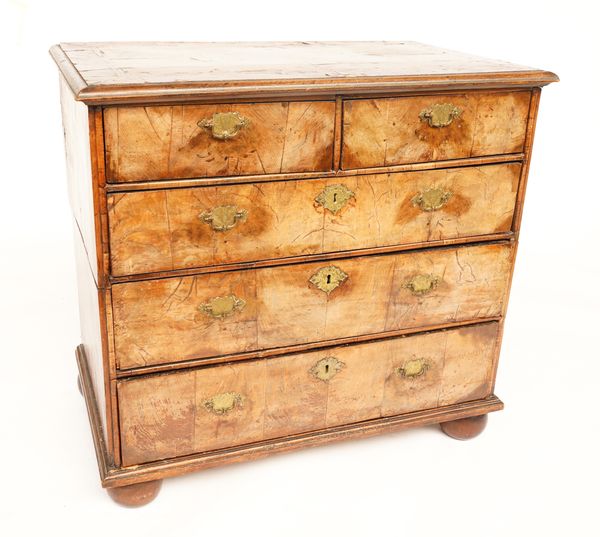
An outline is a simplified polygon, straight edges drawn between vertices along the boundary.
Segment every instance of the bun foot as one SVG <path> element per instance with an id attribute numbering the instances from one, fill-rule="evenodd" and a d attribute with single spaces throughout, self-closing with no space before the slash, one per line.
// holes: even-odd
<path id="1" fill-rule="evenodd" d="M 156 498 L 160 490 L 162 484 L 162 480 L 157 480 L 107 489 L 108 494 L 117 504 L 127 507 L 140 507 L 149 503 Z"/>
<path id="2" fill-rule="evenodd" d="M 440 427 L 445 434 L 455 439 L 462 440 L 467 440 L 477 436 L 485 429 L 488 419 L 487 413 L 482 415 L 441 423 L 440 422 Z"/>
<path id="3" fill-rule="evenodd" d="M 81 378 L 79 375 L 77 378 L 77 385 L 79 393 L 83 396 L 83 392 Z"/>

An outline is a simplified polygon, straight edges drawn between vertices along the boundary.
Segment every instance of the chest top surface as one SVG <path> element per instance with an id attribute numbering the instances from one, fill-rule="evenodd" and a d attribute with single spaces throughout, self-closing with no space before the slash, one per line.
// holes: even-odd
<path id="1" fill-rule="evenodd" d="M 427 88 L 455 88 L 513 86 L 540 86 L 557 80 L 557 76 L 550 72 L 448 50 L 414 42 L 332 42 L 252 42 L 242 43 L 212 42 L 145 42 L 63 43 L 52 47 L 51 53 L 78 100 L 90 103 L 99 103 L 151 100 L 177 100 L 196 97 L 216 97 L 223 95 L 249 96 L 259 94 L 285 95 L 294 94 L 326 94 L 378 91 L 409 91 Z"/>

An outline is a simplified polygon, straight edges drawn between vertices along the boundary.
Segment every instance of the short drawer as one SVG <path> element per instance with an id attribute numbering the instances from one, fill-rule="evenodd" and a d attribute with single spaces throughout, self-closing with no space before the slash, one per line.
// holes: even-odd
<path id="1" fill-rule="evenodd" d="M 322 262 L 115 284 L 112 293 L 115 350 L 119 369 L 123 369 L 300 344 L 473 319 L 484 319 L 501 315 L 513 254 L 513 246 L 507 242 L 483 245 L 435 249 L 415 252 L 354 258 Z"/>
<path id="2" fill-rule="evenodd" d="M 294 434 L 484 398 L 491 394 L 498 327 L 497 323 L 485 324 L 312 352 L 120 381 L 118 391 L 122 457 L 125 466 L 246 444 Z"/>
<path id="3" fill-rule="evenodd" d="M 511 230 L 521 165 L 512 163 L 486 166 L 312 180 L 269 182 L 247 185 L 204 187 L 110 194 L 108 200 L 111 271 L 116 276 L 326 253 L 485 235 Z"/>
<path id="4" fill-rule="evenodd" d="M 477 92 L 473 93 L 345 101 L 343 111 L 343 138 L 342 165 L 343 169 L 364 168 L 521 152 L 523 150 L 530 100 L 530 91 L 512 92 Z"/>
<path id="5" fill-rule="evenodd" d="M 119 107 L 104 109 L 104 122 L 107 182 L 146 181 L 183 178 L 324 171 L 332 169 L 335 114 L 335 102 L 315 101 L 281 103 Z"/>

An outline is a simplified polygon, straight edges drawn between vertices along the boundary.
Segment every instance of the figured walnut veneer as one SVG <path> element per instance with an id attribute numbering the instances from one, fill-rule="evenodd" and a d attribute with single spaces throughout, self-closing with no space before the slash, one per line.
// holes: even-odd
<path id="1" fill-rule="evenodd" d="M 214 450 L 357 422 L 485 398 L 491 394 L 493 361 L 499 327 L 497 322 L 444 331 L 311 352 L 171 373 L 165 375 L 121 380 L 117 391 L 124 402 L 120 409 L 124 465 L 130 465 Z M 226 388 L 230 398 L 237 393 L 239 402 L 220 421 L 204 403 Z M 339 371 L 325 382 L 310 374 L 311 368 L 327 357 L 333 357 L 342 364 Z M 427 362 L 427 370 L 421 377 L 409 378 L 398 374 L 396 370 L 415 357 Z"/>
<path id="2" fill-rule="evenodd" d="M 117 284 L 112 287 L 115 353 L 118 368 L 122 369 L 308 343 L 419 327 L 426 328 L 446 323 L 496 317 L 502 314 L 505 294 L 513 257 L 512 245 L 506 243 L 403 253 L 335 261 L 333 265 L 347 276 L 329 294 L 310 282 L 312 276 L 327 265 L 320 263 L 306 263 L 289 266 L 150 280 Z M 233 295 L 244 302 L 244 307 L 221 319 L 207 314 L 201 308 L 213 298 Z M 435 288 L 425 293 L 415 292 L 410 284 L 416 276 L 432 274 L 438 280 Z"/>
<path id="3" fill-rule="evenodd" d="M 120 182 L 180 178 L 322 171 L 330 170 L 332 166 L 335 101 L 325 102 L 292 102 L 256 104 L 136 107 L 121 107 L 109 108 L 104 111 L 104 120 L 108 182 Z M 224 112 L 233 112 L 242 116 L 248 125 L 226 141 L 215 137 L 211 131 L 200 126 L 202 121 Z"/>
<path id="4" fill-rule="evenodd" d="M 89 414 L 102 484 L 119 504 L 139 507 L 155 498 L 165 477 L 304 447 L 437 422 L 453 438 L 468 439 L 483 431 L 488 413 L 503 408 L 493 391 L 522 210 L 541 86 L 558 79 L 553 73 L 443 50 L 416 43 L 305 43 L 71 43 L 50 49 L 59 68 L 70 198 L 75 224 L 82 343 L 77 349 L 79 383 Z"/>
<path id="5" fill-rule="evenodd" d="M 445 97 L 431 96 L 361 100 L 352 100 L 344 103 L 342 168 L 347 169 L 441 160 L 521 152 L 524 145 L 531 92 L 506 92 L 457 94 Z M 423 119 L 422 113 L 438 102 L 455 106 L 459 112 L 458 116 L 447 125 L 437 128 Z"/>
<path id="6" fill-rule="evenodd" d="M 225 186 L 185 188 L 110 194 L 107 199 L 112 274 L 124 275 L 290 257 L 386 246 L 395 246 L 501 233 L 510 233 L 521 171 L 521 163 L 504 164 L 412 172 L 371 174 L 329 179 L 310 179 Z M 235 224 L 235 231 L 217 232 L 200 217 L 216 207 L 231 207 L 244 212 L 244 220 Z M 351 193 L 336 212 L 327 209 L 318 200 L 323 193 L 338 184 Z M 435 189 L 448 192 L 448 199 L 437 210 L 425 210 L 415 199 Z"/>

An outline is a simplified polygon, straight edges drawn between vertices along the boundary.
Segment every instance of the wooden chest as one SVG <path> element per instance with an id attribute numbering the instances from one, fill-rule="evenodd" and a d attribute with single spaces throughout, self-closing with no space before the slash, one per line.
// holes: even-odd
<path id="1" fill-rule="evenodd" d="M 164 477 L 292 449 L 437 422 L 450 437 L 469 438 L 483 430 L 488 413 L 503 408 L 493 389 L 520 223 L 541 87 L 558 79 L 551 73 L 410 43 L 73 43 L 54 46 L 50 51 L 59 68 L 71 204 L 74 212 L 82 340 L 77 352 L 80 385 L 88 410 L 103 486 L 122 505 L 142 505 L 154 498 Z"/>

